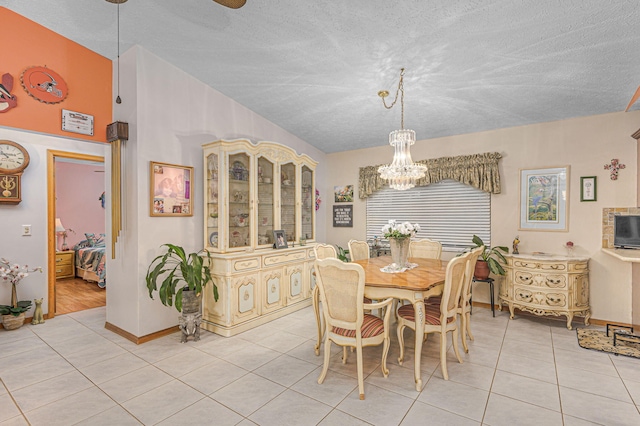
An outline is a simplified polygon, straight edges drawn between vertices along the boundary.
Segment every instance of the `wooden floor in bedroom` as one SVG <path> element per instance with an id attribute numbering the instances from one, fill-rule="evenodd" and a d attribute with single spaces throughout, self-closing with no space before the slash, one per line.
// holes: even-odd
<path id="1" fill-rule="evenodd" d="M 104 306 L 106 305 L 106 289 L 101 288 L 94 282 L 88 282 L 79 278 L 69 278 L 67 279 L 60 279 L 56 280 L 56 315 L 60 315 L 83 310 Z"/>

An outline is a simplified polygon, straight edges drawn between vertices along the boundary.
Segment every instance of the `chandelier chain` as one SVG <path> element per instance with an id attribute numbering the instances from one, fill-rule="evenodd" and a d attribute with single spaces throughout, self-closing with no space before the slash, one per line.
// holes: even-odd
<path id="1" fill-rule="evenodd" d="M 401 129 L 404 129 L 404 93 L 403 78 L 405 69 L 401 67 L 400 77 L 396 93 L 393 102 L 389 105 L 386 104 L 385 97 L 387 95 L 381 95 L 382 91 L 378 95 L 382 97 L 383 104 L 386 109 L 390 109 L 394 107 L 397 102 L 399 94 L 400 95 L 401 107 Z"/>

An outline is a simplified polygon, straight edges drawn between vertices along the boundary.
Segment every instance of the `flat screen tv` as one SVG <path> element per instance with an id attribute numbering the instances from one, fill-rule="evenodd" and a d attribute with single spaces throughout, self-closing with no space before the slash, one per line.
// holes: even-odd
<path id="1" fill-rule="evenodd" d="M 640 248 L 640 215 L 614 215 L 614 246 L 621 248 Z"/>

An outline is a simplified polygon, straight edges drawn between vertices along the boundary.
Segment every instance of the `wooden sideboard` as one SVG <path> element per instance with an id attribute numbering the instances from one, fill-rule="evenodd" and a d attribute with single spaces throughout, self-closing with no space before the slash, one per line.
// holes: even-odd
<path id="1" fill-rule="evenodd" d="M 588 264 L 589 258 L 553 255 L 520 254 L 506 256 L 507 260 L 506 275 L 500 286 L 499 297 L 499 305 L 508 305 L 510 312 L 510 316 L 513 320 L 515 308 L 538 315 L 567 316 L 567 329 L 572 329 L 572 320 L 574 316 L 583 316 L 587 326 L 591 315 L 589 300 L 589 273 Z"/>

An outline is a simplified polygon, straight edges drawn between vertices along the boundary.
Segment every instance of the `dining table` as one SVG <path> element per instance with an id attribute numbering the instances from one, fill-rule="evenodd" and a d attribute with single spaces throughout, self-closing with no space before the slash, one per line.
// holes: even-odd
<path id="1" fill-rule="evenodd" d="M 371 299 L 379 300 L 391 297 L 402 300 L 406 300 L 413 304 L 416 317 L 414 364 L 414 376 L 416 389 L 419 393 L 422 389 L 422 382 L 420 365 L 425 321 L 425 312 L 424 299 L 442 294 L 444 285 L 447 261 L 421 258 L 408 258 L 409 263 L 418 265 L 403 272 L 388 273 L 381 270 L 392 263 L 392 259 L 389 255 L 354 261 L 362 266 L 365 272 L 365 296 Z"/>

